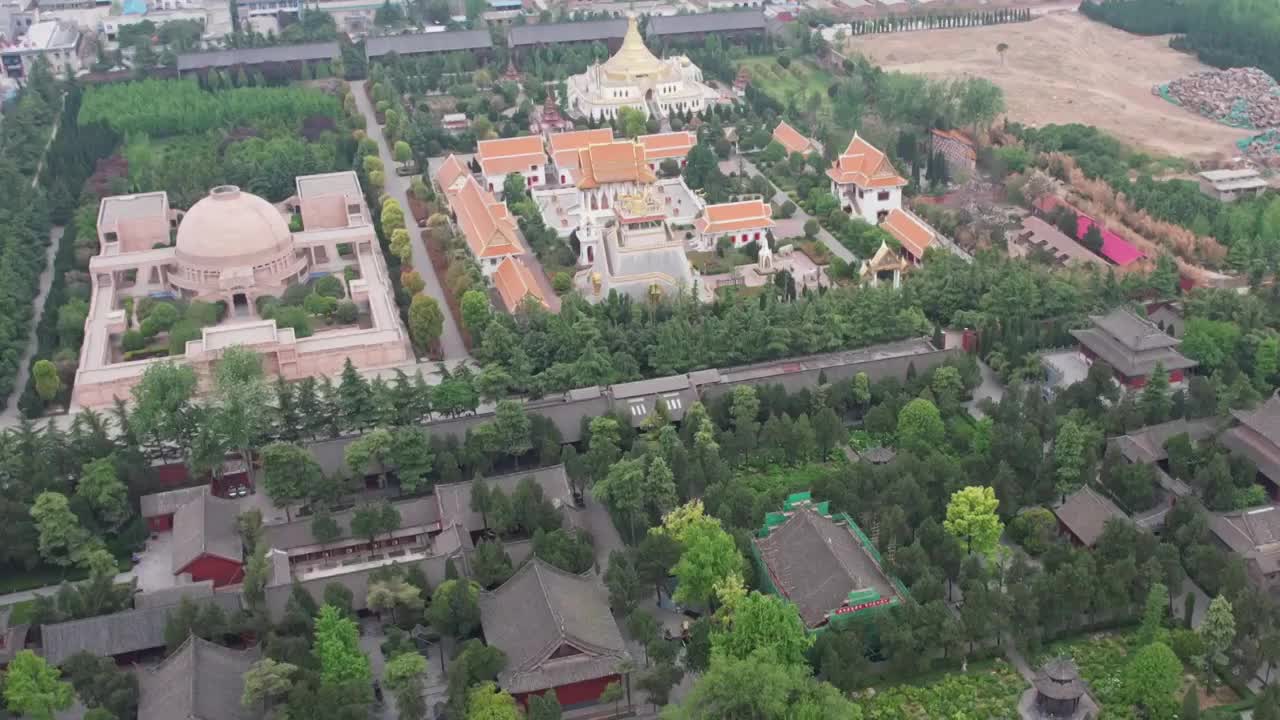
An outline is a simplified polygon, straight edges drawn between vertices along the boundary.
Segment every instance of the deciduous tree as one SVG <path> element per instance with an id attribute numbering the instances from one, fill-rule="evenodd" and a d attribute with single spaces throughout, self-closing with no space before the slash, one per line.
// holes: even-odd
<path id="1" fill-rule="evenodd" d="M 323 683 L 336 686 L 348 683 L 368 683 L 370 679 L 369 659 L 360 651 L 358 640 L 359 634 L 355 621 L 334 607 L 327 604 L 321 607 L 315 623 L 314 652 L 318 659 Z"/>
<path id="2" fill-rule="evenodd" d="M 946 530 L 964 544 L 970 554 L 976 552 L 983 555 L 993 554 L 1004 526 L 996 513 L 999 502 L 992 488 L 984 486 L 968 486 L 952 494 L 944 524 Z"/>
<path id="3" fill-rule="evenodd" d="M 20 650 L 8 666 L 4 679 L 4 696 L 7 708 L 14 713 L 37 720 L 53 720 L 56 712 L 70 707 L 74 695 L 72 685 L 61 680 L 59 669 L 51 666 L 41 657 L 29 650 Z"/>

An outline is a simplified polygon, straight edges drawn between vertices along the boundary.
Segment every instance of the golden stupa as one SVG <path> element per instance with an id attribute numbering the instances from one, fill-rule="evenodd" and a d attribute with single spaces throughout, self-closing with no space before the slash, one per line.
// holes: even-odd
<path id="1" fill-rule="evenodd" d="M 601 67 L 610 79 L 626 80 L 656 75 L 662 71 L 663 63 L 645 45 L 638 28 L 636 17 L 633 15 L 628 18 L 628 27 L 619 51 L 604 63 Z"/>

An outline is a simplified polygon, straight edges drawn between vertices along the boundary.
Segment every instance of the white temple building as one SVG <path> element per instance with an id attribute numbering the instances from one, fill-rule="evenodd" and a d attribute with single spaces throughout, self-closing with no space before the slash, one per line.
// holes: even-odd
<path id="1" fill-rule="evenodd" d="M 587 267 L 578 273 L 576 284 L 587 299 L 594 302 L 604 299 L 612 290 L 641 301 L 669 298 L 682 293 L 701 290 L 685 253 L 683 236 L 667 222 L 665 210 L 649 188 L 635 194 L 619 196 L 609 210 L 587 214 L 577 231 L 580 248 L 579 264 Z"/>
<path id="2" fill-rule="evenodd" d="M 844 212 L 872 224 L 881 224 L 892 211 L 902 209 L 902 190 L 909 183 L 898 174 L 884 153 L 855 133 L 848 146 L 838 157 L 826 172 L 831 181 L 831 193 L 839 199 Z"/>
<path id="3" fill-rule="evenodd" d="M 703 82 L 702 71 L 684 55 L 660 59 L 646 47 L 638 29 L 636 18 L 631 16 L 620 50 L 605 62 L 594 64 L 584 73 L 570 77 L 567 84 L 569 109 L 576 114 L 597 120 L 615 119 L 622 108 L 630 107 L 643 112 L 646 117 L 666 117 L 672 112 L 701 111 L 718 97 L 718 93 Z"/>

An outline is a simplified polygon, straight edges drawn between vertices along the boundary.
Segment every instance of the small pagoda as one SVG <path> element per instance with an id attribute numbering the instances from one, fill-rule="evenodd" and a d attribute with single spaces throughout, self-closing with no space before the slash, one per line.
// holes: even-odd
<path id="1" fill-rule="evenodd" d="M 509 60 L 508 65 L 502 77 L 503 80 L 517 83 L 520 81 L 521 77 L 514 64 L 513 60 Z"/>
<path id="2" fill-rule="evenodd" d="M 541 114 L 541 127 L 543 132 L 557 132 L 573 128 L 573 123 L 562 115 L 557 104 L 554 93 L 549 92 L 544 103 Z"/>
<path id="3" fill-rule="evenodd" d="M 1058 657 L 1049 661 L 1035 674 L 1031 688 L 1024 695 L 1019 707 L 1020 716 L 1029 720 L 1079 720 L 1084 718 L 1097 717 L 1099 709 L 1089 694 L 1087 685 L 1081 677 L 1077 665 L 1068 657 Z"/>

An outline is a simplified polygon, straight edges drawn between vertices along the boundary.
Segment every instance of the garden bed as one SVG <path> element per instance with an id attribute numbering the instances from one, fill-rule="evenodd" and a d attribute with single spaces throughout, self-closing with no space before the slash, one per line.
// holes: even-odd
<path id="1" fill-rule="evenodd" d="M 973 663 L 966 672 L 951 671 L 939 676 L 930 676 L 913 682 L 875 690 L 872 696 L 857 699 L 866 718 L 877 720 L 915 720 L 921 718 L 981 718 L 985 720 L 1012 720 L 1018 718 L 1017 705 L 1020 697 L 1027 687 L 1026 681 L 1001 658 L 987 662 Z"/>

